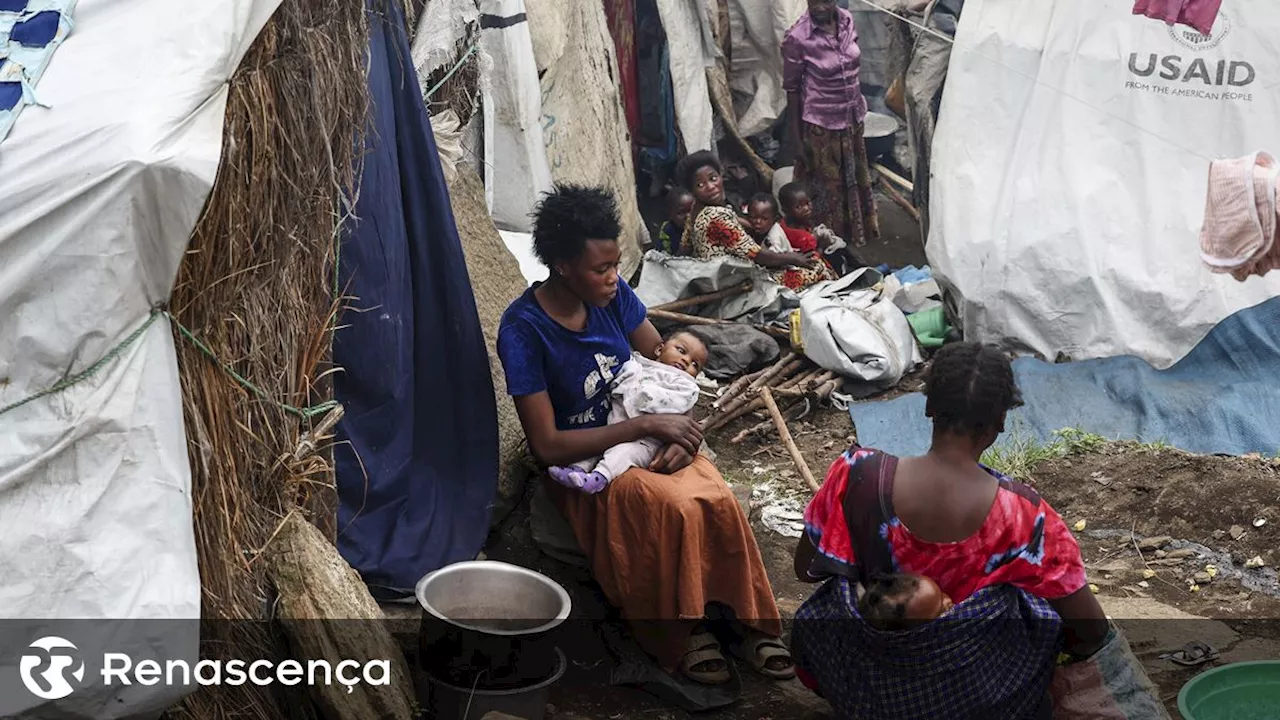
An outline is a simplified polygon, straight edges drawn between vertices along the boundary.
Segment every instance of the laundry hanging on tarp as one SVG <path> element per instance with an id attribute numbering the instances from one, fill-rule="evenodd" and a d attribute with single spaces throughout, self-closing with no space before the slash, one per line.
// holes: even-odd
<path id="1" fill-rule="evenodd" d="M 1137 0 L 1133 11 L 1134 15 L 1141 15 L 1162 21 L 1171 26 L 1177 24 L 1186 25 L 1207 36 L 1211 33 L 1223 0 Z"/>
<path id="2" fill-rule="evenodd" d="M 1258 152 L 1245 157 L 1212 161 L 1210 165 L 1205 214 L 1200 237 L 1202 261 L 1215 273 L 1229 273 L 1241 283 L 1254 275 L 1261 276 L 1280 266 L 1280 244 L 1276 240 L 1278 218 L 1277 179 L 1280 175 L 1280 166 L 1268 152 Z"/>

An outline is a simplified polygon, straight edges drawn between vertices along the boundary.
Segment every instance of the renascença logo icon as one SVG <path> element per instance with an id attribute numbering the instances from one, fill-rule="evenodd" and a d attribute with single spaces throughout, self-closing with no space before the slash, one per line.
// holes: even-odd
<path id="1" fill-rule="evenodd" d="M 45 636 L 31 643 L 29 647 L 33 650 L 42 651 L 35 654 L 24 654 L 20 660 L 20 672 L 23 683 L 31 693 L 42 699 L 49 700 L 56 700 L 67 697 L 74 691 L 74 687 L 67 681 L 67 670 L 71 669 L 70 675 L 78 682 L 84 681 L 84 663 L 78 656 L 77 646 L 59 636 Z"/>

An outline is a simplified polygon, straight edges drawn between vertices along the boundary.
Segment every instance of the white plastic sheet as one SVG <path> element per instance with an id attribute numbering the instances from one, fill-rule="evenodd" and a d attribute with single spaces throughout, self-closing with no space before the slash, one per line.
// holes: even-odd
<path id="1" fill-rule="evenodd" d="M 279 0 L 225 0 L 213 4 L 167 0 L 79 0 L 74 29 L 52 60 L 38 87 L 47 108 L 27 107 L 0 150 L 0 346 L 0 407 L 7 406 L 94 365 L 146 321 L 154 306 L 167 300 L 189 237 L 215 178 L 220 155 L 228 79 Z M 162 317 L 85 381 L 0 415 L 0 617 L 12 619 L 199 618 L 200 597 L 180 388 L 170 326 Z M 159 685 L 116 696 L 90 687 L 56 703 L 62 717 L 117 717 L 167 707 L 181 691 Z M 33 638 L 5 637 L 0 665 L 0 716 L 9 716 L 40 703 L 17 682 L 17 655 Z M 188 657 L 195 638 L 140 638 L 135 631 L 115 651 L 128 653 L 140 643 L 151 656 Z"/>
<path id="2" fill-rule="evenodd" d="M 785 311 L 798 306 L 798 299 L 792 291 L 775 282 L 764 268 L 744 259 L 724 256 L 703 260 L 691 257 L 674 257 L 652 249 L 643 258 L 640 281 L 635 290 L 638 298 L 649 308 L 690 297 L 714 292 L 736 286 L 747 280 L 753 282 L 750 290 L 722 300 L 713 308 L 702 308 L 698 314 L 710 317 L 766 323 L 772 321 Z"/>
<path id="3" fill-rule="evenodd" d="M 480 0 L 480 10 L 494 19 L 493 26 L 481 30 L 481 45 L 486 55 L 492 59 L 492 70 L 482 99 L 486 170 L 484 174 L 487 200 L 491 215 L 499 228 L 517 232 L 531 231 L 531 213 L 540 196 L 552 189 L 552 173 L 548 158 L 542 123 L 542 91 L 535 68 L 534 52 L 523 0 Z"/>
<path id="4" fill-rule="evenodd" d="M 1280 293 L 1280 275 L 1241 283 L 1203 268 L 1198 245 L 1210 158 L 1244 156 L 1257 149 L 1279 152 L 1280 82 L 1280 3 L 1226 0 L 1211 37 L 1132 14 L 1133 0 L 1043 0 L 1031 3 L 1008 0 L 968 0 L 962 15 L 934 143 L 932 214 L 928 254 L 938 278 L 957 292 L 966 334 L 1052 359 L 1061 351 L 1076 359 L 1133 354 L 1163 368 L 1184 354 L 1224 317 Z"/>
<path id="5" fill-rule="evenodd" d="M 786 106 L 786 95 L 782 88 L 782 61 L 780 47 L 787 32 L 808 8 L 805 0 L 730 0 L 728 6 L 731 30 L 732 52 L 729 80 L 731 88 L 736 95 L 748 98 L 739 111 L 738 126 L 742 136 L 752 136 L 766 130 L 776 121 Z"/>
<path id="6" fill-rule="evenodd" d="M 706 12 L 699 13 L 699 0 L 657 0 L 658 11 L 667 37 L 672 88 L 676 121 L 688 153 L 712 149 L 713 117 L 706 72 L 715 61 L 714 43 L 706 39 L 711 28 L 706 25 Z"/>
<path id="7" fill-rule="evenodd" d="M 904 314 L 884 292 L 881 274 L 870 268 L 862 268 L 837 280 L 817 283 L 801 295 L 799 313 L 800 335 L 805 356 L 821 367 L 847 377 L 885 387 L 894 385 L 923 359 L 911 327 Z"/>

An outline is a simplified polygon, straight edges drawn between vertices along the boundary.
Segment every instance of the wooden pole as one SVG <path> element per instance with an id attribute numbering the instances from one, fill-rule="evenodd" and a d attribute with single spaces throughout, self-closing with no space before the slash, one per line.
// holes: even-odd
<path id="1" fill-rule="evenodd" d="M 763 433 L 774 427 L 773 423 L 771 418 L 767 418 L 756 425 L 741 431 L 730 440 L 730 444 L 740 444 L 753 435 Z M 804 406 L 804 400 L 800 400 L 783 410 L 783 417 L 793 419 L 792 415 L 794 411 Z"/>
<path id="2" fill-rule="evenodd" d="M 798 470 L 809 486 L 815 493 L 820 490 L 820 486 L 814 478 L 803 456 L 796 445 L 783 418 L 770 388 L 761 388 L 760 395 L 777 429 L 779 436 L 790 455 Z"/>
<path id="3" fill-rule="evenodd" d="M 717 409 L 730 405 L 737 395 L 746 390 L 768 382 L 796 359 L 796 353 L 788 352 L 772 365 L 754 374 L 740 378 L 734 382 L 716 402 Z"/>
<path id="4" fill-rule="evenodd" d="M 708 318 L 663 310 L 655 309 L 648 309 L 649 318 L 688 325 L 714 326 L 719 325 L 740 325 L 750 327 L 776 338 L 789 339 L 791 335 L 787 330 L 780 328 Z"/>
<path id="5" fill-rule="evenodd" d="M 753 286 L 752 281 L 748 280 L 737 285 L 714 292 L 690 297 L 655 306 L 650 310 L 667 311 L 676 311 L 720 300 L 750 291 Z"/>
<path id="6" fill-rule="evenodd" d="M 906 211 L 912 218 L 918 222 L 920 221 L 920 214 L 918 210 L 894 188 L 892 184 L 881 177 L 881 187 L 892 200 Z"/>
<path id="7" fill-rule="evenodd" d="M 786 364 L 778 364 L 770 368 L 746 388 L 738 397 L 728 401 L 721 399 L 722 404 L 717 411 L 703 420 L 702 424 L 704 431 L 722 425 L 727 421 L 726 416 L 738 417 L 742 408 L 753 403 L 753 392 L 761 387 L 767 386 L 778 378 L 784 378 L 795 372 L 806 360 L 796 357 L 794 353 L 790 353 L 782 360 L 787 360 Z"/>
<path id="8" fill-rule="evenodd" d="M 754 373 L 744 375 L 734 380 L 713 404 L 714 408 L 719 409 L 722 405 L 736 396 L 750 384 L 769 369 L 765 368 Z"/>
<path id="9" fill-rule="evenodd" d="M 898 175 L 880 163 L 873 163 L 872 167 L 884 177 L 900 187 L 907 192 L 914 192 L 914 187 L 913 183 Z"/>

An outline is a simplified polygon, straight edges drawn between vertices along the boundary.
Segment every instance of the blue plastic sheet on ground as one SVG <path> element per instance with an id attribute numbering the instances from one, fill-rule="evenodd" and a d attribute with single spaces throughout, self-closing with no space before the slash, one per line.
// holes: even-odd
<path id="1" fill-rule="evenodd" d="M 1014 361 L 1014 371 L 1026 404 L 1011 413 L 1001 444 L 1034 439 L 1047 442 L 1058 429 L 1075 428 L 1115 440 L 1162 441 L 1194 453 L 1240 455 L 1251 453 L 1276 454 L 1280 447 L 1280 298 L 1274 298 L 1223 320 L 1190 352 L 1172 367 L 1160 372 L 1138 358 L 1127 356 L 1055 365 L 1027 357 Z M 932 428 L 924 413 L 924 396 L 914 394 L 890 400 L 851 405 L 850 409 L 860 444 L 894 454 L 911 455 L 928 451 Z"/>
<path id="2" fill-rule="evenodd" d="M 347 412 L 338 426 L 334 453 L 339 499 L 337 548 L 372 588 L 409 592 L 424 574 L 456 561 L 474 559 L 487 536 L 497 478 L 497 417 L 487 352 L 438 154 L 411 60 L 404 19 L 397 2 L 372 0 L 369 87 L 373 104 L 359 197 L 340 255 L 339 277 L 356 310 L 344 312 L 333 345 L 334 362 L 344 370 L 335 377 L 335 395 Z"/>

